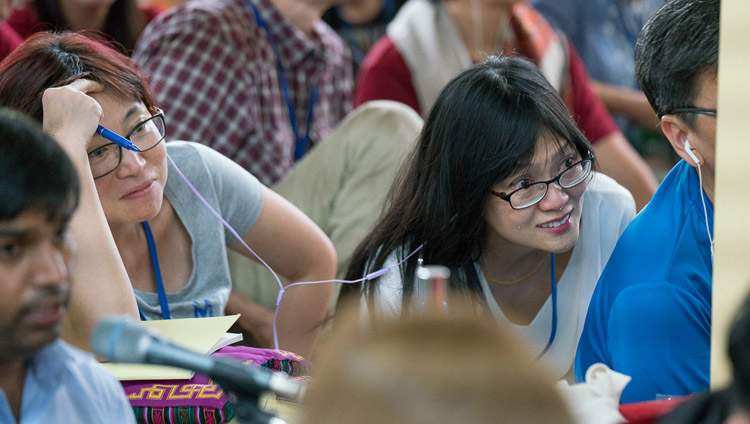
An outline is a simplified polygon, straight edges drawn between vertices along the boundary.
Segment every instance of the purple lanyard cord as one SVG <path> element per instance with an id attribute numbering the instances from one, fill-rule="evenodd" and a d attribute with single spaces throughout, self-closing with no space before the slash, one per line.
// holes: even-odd
<path id="1" fill-rule="evenodd" d="M 358 283 L 377 278 L 401 266 L 407 260 L 423 248 L 423 244 L 419 246 L 411 253 L 397 264 L 391 267 L 381 269 L 368 274 L 364 277 L 356 280 L 343 280 L 335 279 L 329 280 L 291 283 L 284 287 L 276 272 L 250 247 L 236 231 L 208 202 L 198 191 L 177 166 L 171 157 L 167 155 L 169 161 L 190 189 L 210 211 L 237 240 L 264 266 L 271 272 L 279 287 L 279 293 L 277 297 L 276 306 L 274 313 L 273 327 L 274 345 L 275 349 L 279 349 L 277 329 L 277 322 L 279 306 L 287 289 L 294 286 L 315 284 L 332 283 Z"/>
<path id="2" fill-rule="evenodd" d="M 399 267 L 423 248 L 424 244 L 420 245 L 395 265 L 374 271 L 359 279 L 353 280 L 345 280 L 335 279 L 318 281 L 298 282 L 288 284 L 285 288 L 278 275 L 245 241 L 237 232 L 215 209 L 200 193 L 177 166 L 173 159 L 167 153 L 167 158 L 180 176 L 190 189 L 208 209 L 222 224 L 257 260 L 271 272 L 279 287 L 279 292 L 276 302 L 276 307 L 274 312 L 273 327 L 274 348 L 279 349 L 277 325 L 279 306 L 286 291 L 290 288 L 295 286 L 330 283 L 342 283 L 347 284 L 358 283 L 375 279 Z M 551 280 L 551 293 L 553 305 L 553 313 L 552 328 L 549 341 L 538 358 L 544 355 L 550 348 L 556 336 L 557 324 L 557 289 L 555 269 L 555 257 L 552 253 Z M 156 250 L 150 246 L 155 273 L 158 269 L 158 262 L 155 257 Z M 160 298 L 163 315 L 166 303 L 166 296 L 164 295 L 165 303 L 161 302 L 161 291 Z M 157 287 L 163 287 L 159 282 L 161 278 L 160 273 L 157 282 Z M 144 230 L 149 225 L 144 222 Z M 151 232 L 147 229 L 147 238 Z M 166 311 L 167 317 L 169 313 L 167 306 Z M 150 237 L 151 243 L 154 238 Z"/>

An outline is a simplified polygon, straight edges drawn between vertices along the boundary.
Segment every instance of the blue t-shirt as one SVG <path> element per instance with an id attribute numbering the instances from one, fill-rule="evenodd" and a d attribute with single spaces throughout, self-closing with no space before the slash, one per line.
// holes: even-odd
<path id="1" fill-rule="evenodd" d="M 590 365 L 600 361 L 616 371 L 633 377 L 620 398 L 623 403 L 653 400 L 659 395 L 682 395 L 709 390 L 712 270 L 712 259 L 701 197 L 702 193 L 697 173 L 688 163 L 681 161 L 670 171 L 647 206 L 631 223 L 620 238 L 601 276 L 591 301 L 576 357 L 576 381 L 582 381 Z M 706 197 L 708 225 L 713 230 L 713 207 Z"/>

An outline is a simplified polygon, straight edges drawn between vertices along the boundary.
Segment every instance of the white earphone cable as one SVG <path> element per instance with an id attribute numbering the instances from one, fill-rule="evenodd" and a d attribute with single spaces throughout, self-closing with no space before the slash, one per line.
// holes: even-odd
<path id="1" fill-rule="evenodd" d="M 711 232 L 708 220 L 707 208 L 705 200 L 705 194 L 703 190 L 702 181 L 702 174 L 700 164 L 701 163 L 697 162 L 697 167 L 699 178 L 699 187 L 704 214 L 705 221 L 707 232 L 708 237 L 710 242 L 710 248 L 712 260 L 714 256 L 714 241 Z"/>

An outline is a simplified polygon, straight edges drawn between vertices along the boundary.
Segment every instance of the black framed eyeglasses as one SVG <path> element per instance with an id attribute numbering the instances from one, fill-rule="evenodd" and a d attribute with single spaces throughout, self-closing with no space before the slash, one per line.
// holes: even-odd
<path id="1" fill-rule="evenodd" d="M 501 192 L 491 191 L 492 194 L 508 202 L 513 209 L 523 209 L 534 205 L 538 203 L 544 198 L 548 191 L 550 184 L 557 183 L 562 189 L 569 189 L 579 184 L 584 181 L 591 175 L 594 159 L 593 155 L 574 164 L 567 168 L 554 178 L 547 181 L 538 182 L 526 185 L 509 193 Z"/>
<path id="2" fill-rule="evenodd" d="M 130 141 L 138 147 L 141 153 L 152 149 L 164 140 L 166 131 L 164 114 L 162 110 L 154 108 L 155 112 L 151 117 L 141 122 L 137 125 L 124 137 Z M 90 166 L 94 179 L 103 177 L 114 171 L 120 165 L 122 158 L 122 147 L 114 143 L 108 143 L 97 148 L 88 153 L 88 157 Z"/>
<path id="3" fill-rule="evenodd" d="M 717 117 L 717 109 L 709 108 L 702 108 L 690 106 L 688 107 L 680 108 L 676 108 L 664 114 L 691 113 L 696 114 L 700 114 Z"/>

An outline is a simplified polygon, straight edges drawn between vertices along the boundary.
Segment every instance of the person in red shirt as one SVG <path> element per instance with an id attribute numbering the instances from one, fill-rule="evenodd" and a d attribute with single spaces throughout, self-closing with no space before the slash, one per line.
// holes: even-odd
<path id="1" fill-rule="evenodd" d="M 86 30 L 100 35 L 119 51 L 128 55 L 133 51 L 136 41 L 147 24 L 159 13 L 158 9 L 151 7 L 138 7 L 136 0 L 31 0 L 15 10 L 9 15 L 7 23 L 23 40 L 40 31 L 62 31 L 66 30 L 77 31 Z M 0 51 L 0 60 L 8 54 Z"/>
<path id="2" fill-rule="evenodd" d="M 12 8 L 12 0 L 0 0 L 0 60 L 1 60 L 17 47 L 21 43 L 22 39 L 11 26 L 4 22 L 10 13 Z"/>
<path id="3" fill-rule="evenodd" d="M 22 40 L 20 36 L 6 23 L 0 23 L 0 60 L 6 56 L 12 51 L 20 44 Z"/>

